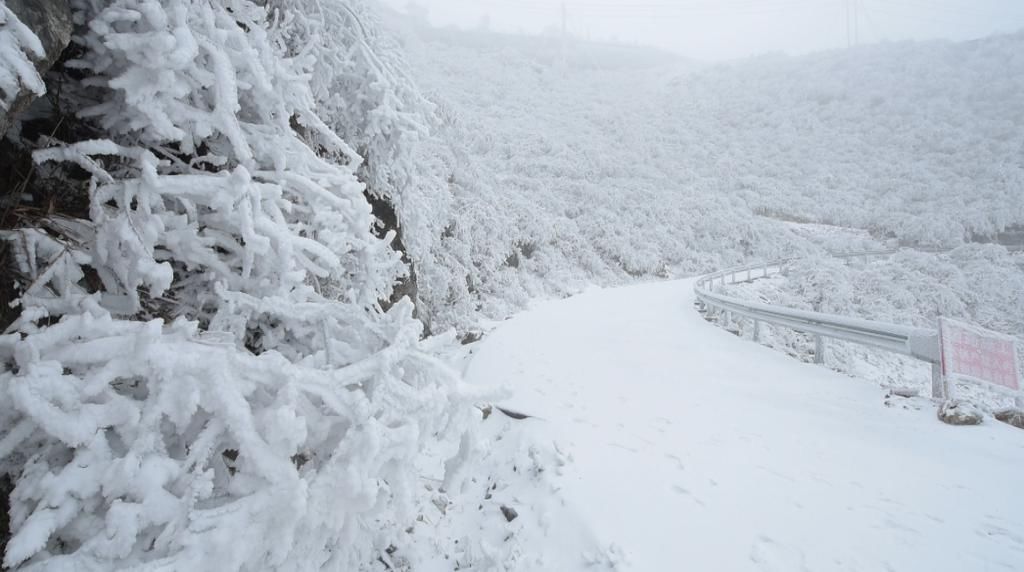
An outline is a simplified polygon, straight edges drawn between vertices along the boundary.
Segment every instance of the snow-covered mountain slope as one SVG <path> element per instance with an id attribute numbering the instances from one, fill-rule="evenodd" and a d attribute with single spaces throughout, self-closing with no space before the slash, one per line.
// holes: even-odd
<path id="1" fill-rule="evenodd" d="M 505 383 L 518 389 L 506 406 L 535 416 L 523 421 L 568 460 L 552 483 L 606 548 L 603 558 L 579 554 L 576 569 L 592 569 L 585 562 L 617 562 L 623 570 L 714 570 L 718 571 L 1017 570 L 1024 561 L 1024 501 L 1018 493 L 1024 462 L 1024 432 L 991 420 L 978 427 L 949 427 L 936 420 L 934 405 L 923 399 L 885 398 L 875 386 L 810 365 L 736 337 L 704 321 L 693 308 L 692 281 L 686 280 L 588 292 L 568 300 L 544 303 L 506 323 L 484 340 L 468 370 L 470 381 L 486 384 Z M 539 543 L 535 570 L 565 570 L 565 553 Z M 514 497 L 507 500 L 522 515 L 543 520 L 547 508 Z M 564 514 L 555 512 L 555 523 L 564 522 Z"/>
<path id="2" fill-rule="evenodd" d="M 914 242 L 949 244 L 978 235 L 991 236 L 1024 221 L 1024 110 L 1024 33 L 958 44 L 942 42 L 891 44 L 798 57 L 767 57 L 679 76 L 659 100 L 669 115 L 667 143 L 691 141 L 701 144 L 669 149 L 688 163 L 701 165 L 703 173 L 724 173 L 722 191 L 736 191 L 754 211 L 870 229 Z"/>
<path id="3" fill-rule="evenodd" d="M 871 230 L 875 239 L 950 245 L 1024 224 L 1024 99 L 1017 96 L 1024 84 L 1024 33 L 961 44 L 935 42 L 880 45 L 800 57 L 768 56 L 725 65 L 702 66 L 652 50 L 571 42 L 564 57 L 556 40 L 405 27 L 405 41 L 415 79 L 440 109 L 444 132 L 428 146 L 427 156 L 445 156 L 444 168 L 456 207 L 433 254 L 419 254 L 426 269 L 425 296 L 440 324 L 466 324 L 468 312 L 443 310 L 440 300 L 472 299 L 485 314 L 496 316 L 535 295 L 573 292 L 583 283 L 614 284 L 667 273 L 688 275 L 749 259 L 799 255 L 817 251 L 821 245 L 856 250 L 862 242 L 820 244 L 782 221 L 815 222 Z"/>
<path id="4" fill-rule="evenodd" d="M 652 88 L 687 64 L 659 52 L 604 46 L 575 46 L 562 66 L 556 43 L 487 34 L 421 30 L 406 35 L 407 53 L 421 88 L 438 106 L 444 130 L 426 154 L 446 156 L 446 176 L 456 202 L 448 229 L 432 254 L 419 256 L 426 271 L 421 284 L 427 301 L 474 299 L 485 314 L 500 317 L 532 296 L 574 292 L 585 283 L 621 283 L 638 277 L 664 274 L 669 268 L 691 273 L 756 255 L 773 256 L 800 250 L 803 241 L 794 240 L 778 222 L 753 216 L 735 197 L 715 192 L 688 165 L 666 162 L 661 154 L 660 112 L 653 98 Z M 430 314 L 442 324 L 466 324 L 466 314 L 446 308 Z M 439 277 L 464 272 L 465 279 Z"/>

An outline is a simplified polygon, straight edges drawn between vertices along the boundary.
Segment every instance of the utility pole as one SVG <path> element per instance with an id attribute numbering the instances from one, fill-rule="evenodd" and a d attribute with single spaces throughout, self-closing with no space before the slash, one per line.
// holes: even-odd
<path id="1" fill-rule="evenodd" d="M 846 42 L 847 48 L 851 48 L 851 4 L 852 0 L 844 0 L 844 4 L 846 16 Z"/>
<path id="2" fill-rule="evenodd" d="M 567 6 L 565 2 L 561 2 L 561 32 L 563 40 L 566 38 L 567 32 Z"/>
<path id="3" fill-rule="evenodd" d="M 853 19 L 854 41 L 854 46 L 859 45 L 859 0 L 852 0 L 853 6 Z"/>
<path id="4" fill-rule="evenodd" d="M 562 1 L 561 4 L 561 64 L 564 70 L 567 65 L 567 7 L 566 2 Z"/>
<path id="5" fill-rule="evenodd" d="M 854 46 L 859 45 L 859 25 L 861 8 L 860 5 L 860 0 L 843 0 L 845 9 L 846 23 L 846 38 L 847 48 Z"/>

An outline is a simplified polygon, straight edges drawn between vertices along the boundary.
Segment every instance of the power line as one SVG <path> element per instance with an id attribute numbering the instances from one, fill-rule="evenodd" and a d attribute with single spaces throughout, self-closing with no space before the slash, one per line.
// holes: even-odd
<path id="1" fill-rule="evenodd" d="M 950 4 L 944 2 L 931 0 L 926 1 L 918 0 L 873 0 L 883 5 L 912 9 L 943 12 L 952 15 L 962 15 L 982 17 L 986 18 L 993 17 L 1007 17 L 1007 16 L 1024 18 L 1024 11 L 1019 9 L 1001 11 L 988 9 L 976 4 L 970 7 Z"/>
<path id="2" fill-rule="evenodd" d="M 947 13 L 943 14 L 912 12 L 908 12 L 908 7 L 892 3 L 880 3 L 872 6 L 872 11 L 878 13 L 891 17 L 899 18 L 906 21 L 927 22 L 944 26 L 962 26 L 965 22 L 957 15 Z"/>

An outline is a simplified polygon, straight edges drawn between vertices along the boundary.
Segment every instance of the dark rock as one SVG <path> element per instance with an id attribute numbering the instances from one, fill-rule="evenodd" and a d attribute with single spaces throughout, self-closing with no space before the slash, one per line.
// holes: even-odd
<path id="1" fill-rule="evenodd" d="M 894 387 L 890 389 L 890 395 L 905 398 L 911 398 L 919 396 L 919 390 L 915 388 L 909 387 Z"/>
<path id="2" fill-rule="evenodd" d="M 14 483 L 9 475 L 2 475 L 0 478 L 0 555 L 5 554 L 7 542 L 10 538 L 10 495 L 13 491 L 14 487 Z"/>
<path id="3" fill-rule="evenodd" d="M 506 416 L 512 419 L 519 420 L 523 420 L 531 417 L 530 415 L 522 413 L 496 406 L 495 405 L 495 408 Z"/>
<path id="4" fill-rule="evenodd" d="M 390 233 L 394 233 L 391 245 L 392 249 L 400 253 L 403 261 L 408 269 L 406 275 L 399 278 L 393 289 L 389 298 L 380 301 L 382 309 L 387 311 L 402 299 L 408 297 L 414 304 L 413 314 L 414 318 L 424 318 L 420 314 L 420 303 L 418 293 L 418 282 L 415 265 L 410 257 L 404 241 L 404 232 L 401 226 L 399 217 L 391 200 L 374 192 L 368 186 L 364 194 L 371 207 L 372 213 L 376 221 L 372 230 L 377 237 L 383 239 Z M 425 334 L 429 334 L 429 324 L 424 320 Z"/>
<path id="5" fill-rule="evenodd" d="M 502 505 L 500 509 L 502 513 L 508 522 L 512 521 L 519 516 L 518 515 L 517 511 L 513 508 Z"/>
<path id="6" fill-rule="evenodd" d="M 998 411 L 994 415 L 996 419 L 1000 421 L 1021 429 L 1024 429 L 1024 410 L 1012 408 Z"/>
<path id="7" fill-rule="evenodd" d="M 960 426 L 969 425 L 978 425 L 982 423 L 984 416 L 982 412 L 976 407 L 966 402 L 949 400 L 945 402 L 939 407 L 937 415 L 940 420 L 947 424 Z"/>
<path id="8" fill-rule="evenodd" d="M 6 5 L 18 18 L 26 26 L 39 38 L 45 53 L 43 58 L 34 62 L 39 75 L 44 75 L 56 61 L 70 42 L 73 26 L 69 0 L 6 0 Z M 5 134 L 14 117 L 28 106 L 38 96 L 27 89 L 21 89 L 13 98 L 13 102 L 6 112 L 0 111 L 0 134 Z"/>

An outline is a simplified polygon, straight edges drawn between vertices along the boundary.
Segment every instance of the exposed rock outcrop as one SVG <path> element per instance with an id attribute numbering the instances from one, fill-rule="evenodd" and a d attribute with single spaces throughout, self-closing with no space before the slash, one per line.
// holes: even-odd
<path id="1" fill-rule="evenodd" d="M 995 412 L 994 417 L 1000 421 L 1021 429 L 1024 429 L 1024 409 L 1009 408 Z"/>
<path id="2" fill-rule="evenodd" d="M 967 402 L 950 400 L 941 404 L 937 414 L 939 419 L 945 423 L 958 426 L 969 425 L 978 425 L 982 423 L 984 418 L 982 411 L 975 406 Z"/>
<path id="3" fill-rule="evenodd" d="M 6 5 L 26 27 L 30 29 L 38 39 L 43 51 L 42 58 L 30 50 L 26 51 L 41 77 L 57 60 L 70 41 L 73 27 L 71 10 L 69 0 L 5 0 Z M 10 103 L 6 111 L 0 109 L 0 134 L 6 133 L 14 118 L 40 95 L 22 81 L 16 93 L 3 93 L 4 100 Z M 14 32 L 3 28 L 13 28 L 14 22 L 0 23 L 0 31 Z"/>

